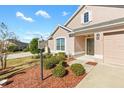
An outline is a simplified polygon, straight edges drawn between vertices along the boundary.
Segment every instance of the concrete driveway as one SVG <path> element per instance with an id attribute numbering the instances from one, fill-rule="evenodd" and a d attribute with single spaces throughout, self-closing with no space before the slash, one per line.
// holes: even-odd
<path id="1" fill-rule="evenodd" d="M 97 66 L 92 69 L 92 71 L 90 71 L 86 77 L 75 87 L 77 88 L 124 88 L 124 66 L 115 66 L 106 64 L 102 64 L 100 62 Z"/>
<path id="2" fill-rule="evenodd" d="M 34 55 L 29 52 L 21 52 L 21 53 L 9 54 L 7 58 L 8 59 L 13 59 L 26 57 Z"/>

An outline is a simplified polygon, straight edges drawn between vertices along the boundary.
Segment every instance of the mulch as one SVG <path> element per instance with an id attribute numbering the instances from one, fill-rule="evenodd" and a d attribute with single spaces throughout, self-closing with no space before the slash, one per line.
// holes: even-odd
<path id="1" fill-rule="evenodd" d="M 26 73 L 19 74 L 10 78 L 9 81 L 11 81 L 11 83 L 3 87 L 6 88 L 72 88 L 76 86 L 86 75 L 87 74 L 85 74 L 81 76 L 75 76 L 71 71 L 68 66 L 66 69 L 68 70 L 68 74 L 65 76 L 61 78 L 59 78 L 52 76 L 51 71 L 52 70 L 44 70 L 44 78 L 43 82 L 40 78 L 40 66 L 36 65 L 38 66 L 31 67 L 33 68 L 29 68 L 23 71 Z"/>

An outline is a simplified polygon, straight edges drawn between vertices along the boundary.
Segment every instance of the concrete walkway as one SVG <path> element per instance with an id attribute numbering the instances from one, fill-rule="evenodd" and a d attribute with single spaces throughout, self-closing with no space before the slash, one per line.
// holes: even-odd
<path id="1" fill-rule="evenodd" d="M 92 56 L 79 56 L 81 57 L 77 57 L 76 60 L 72 61 L 71 61 L 69 65 L 71 65 L 75 63 L 79 63 L 83 65 L 86 71 L 86 73 L 88 73 L 95 67 L 93 65 L 85 64 L 88 62 L 96 62 L 95 58 Z"/>
<path id="2" fill-rule="evenodd" d="M 106 64 L 101 64 L 99 63 L 98 65 L 91 70 L 88 74 L 76 87 L 77 88 L 124 88 L 124 67 L 114 66 Z"/>
<path id="3" fill-rule="evenodd" d="M 29 52 L 20 52 L 22 53 L 17 53 L 8 55 L 7 59 L 13 59 L 26 57 L 34 55 Z"/>

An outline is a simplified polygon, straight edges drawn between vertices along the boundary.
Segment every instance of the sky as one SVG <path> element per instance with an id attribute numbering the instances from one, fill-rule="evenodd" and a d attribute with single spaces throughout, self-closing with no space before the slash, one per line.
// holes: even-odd
<path id="1" fill-rule="evenodd" d="M 17 37 L 20 41 L 29 43 L 32 39 L 33 38 L 38 37 L 38 38 L 42 36 L 45 39 L 47 39 L 52 32 L 54 31 L 55 27 L 59 24 L 64 25 L 64 24 L 73 14 L 77 9 L 80 6 L 74 5 L 65 5 L 67 6 L 61 5 L 42 5 L 29 5 L 31 6 L 17 5 L 19 6 L 15 5 L 17 6 L 0 6 L 0 22 L 4 22 L 7 25 L 9 32 L 14 32 Z"/>

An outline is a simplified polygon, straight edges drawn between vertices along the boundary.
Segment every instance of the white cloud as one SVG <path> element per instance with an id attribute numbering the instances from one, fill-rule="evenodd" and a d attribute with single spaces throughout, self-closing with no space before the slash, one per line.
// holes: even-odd
<path id="1" fill-rule="evenodd" d="M 34 20 L 30 17 L 26 17 L 23 13 L 19 12 L 16 12 L 16 16 L 24 20 L 29 22 L 33 22 Z"/>
<path id="2" fill-rule="evenodd" d="M 40 38 L 42 36 L 45 41 L 49 36 L 51 34 L 49 32 L 45 32 L 35 31 L 27 31 L 27 32 L 23 34 L 23 38 L 21 38 L 21 41 L 28 42 L 28 43 L 34 38 Z"/>
<path id="3" fill-rule="evenodd" d="M 62 14 L 62 16 L 66 16 L 70 13 L 69 12 L 63 11 Z"/>
<path id="4" fill-rule="evenodd" d="M 42 35 L 43 39 L 47 39 L 49 37 L 50 33 L 49 32 L 45 32 L 35 31 L 29 31 L 25 34 L 27 35 L 39 38 L 40 38 Z"/>
<path id="5" fill-rule="evenodd" d="M 45 18 L 51 18 L 51 17 L 46 11 L 40 10 L 36 12 L 35 15 L 44 17 Z"/>

